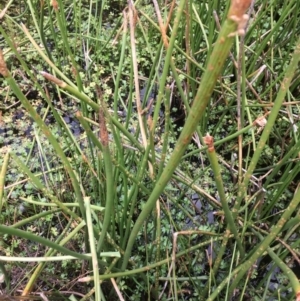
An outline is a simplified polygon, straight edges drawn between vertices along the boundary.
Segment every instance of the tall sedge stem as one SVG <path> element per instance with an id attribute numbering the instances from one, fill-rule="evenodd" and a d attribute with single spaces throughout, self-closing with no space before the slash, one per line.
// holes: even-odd
<path id="1" fill-rule="evenodd" d="M 193 106 L 188 115 L 187 119 L 180 136 L 177 142 L 172 155 L 155 186 L 136 222 L 132 230 L 125 253 L 123 262 L 122 269 L 126 269 L 133 245 L 140 230 L 145 220 L 146 220 L 153 209 L 156 201 L 169 181 L 174 171 L 178 165 L 183 154 L 191 140 L 192 136 L 195 131 L 200 120 L 206 108 L 211 96 L 216 83 L 221 72 L 225 61 L 228 56 L 233 40 L 227 36 L 234 31 L 236 24 L 230 20 L 226 20 L 222 28 L 212 54 L 209 59 L 206 70 L 194 101 Z M 177 14 L 174 22 L 174 26 L 171 38 L 176 34 L 185 3 L 183 0 L 179 4 Z M 172 48 L 171 42 L 168 47 Z"/>
<path id="2" fill-rule="evenodd" d="M 3 199 L 4 191 L 5 177 L 7 170 L 10 154 L 10 152 L 8 151 L 5 156 L 3 162 L 3 163 L 0 174 L 0 211 L 1 213 L 4 202 L 4 197 Z"/>
<path id="3" fill-rule="evenodd" d="M 99 110 L 99 138 L 102 144 L 103 158 L 105 167 L 106 183 L 106 195 L 105 212 L 104 216 L 103 225 L 97 248 L 97 252 L 101 251 L 103 242 L 107 232 L 110 226 L 113 217 L 114 205 L 114 195 L 115 187 L 113 177 L 113 168 L 109 146 L 108 129 L 107 131 L 104 109 L 105 111 L 104 104 L 100 90 L 97 86 L 97 94 L 102 106 Z"/>
<path id="4" fill-rule="evenodd" d="M 80 206 L 81 215 L 85 220 L 85 213 L 83 199 L 78 181 L 71 165 L 59 144 L 45 123 L 35 110 L 28 100 L 22 92 L 20 88 L 17 84 L 9 71 L 6 66 L 3 54 L 0 49 L 0 72 L 5 78 L 17 97 L 21 102 L 28 112 L 38 125 L 44 134 L 48 139 L 52 145 L 58 155 L 62 161 L 70 177 L 76 196 L 76 198 Z"/>
<path id="5" fill-rule="evenodd" d="M 8 226 L 0 225 L 0 231 L 3 233 L 10 234 L 8 235 L 13 235 L 27 239 L 41 244 L 45 246 L 47 246 L 64 254 L 68 255 L 73 256 L 79 259 L 91 261 L 91 257 L 88 255 L 83 254 L 72 251 L 53 242 L 40 236 L 33 234 L 29 232 L 18 229 L 13 228 Z"/>
<path id="6" fill-rule="evenodd" d="M 275 252 L 270 248 L 268 248 L 267 251 L 270 256 L 276 264 L 282 271 L 290 281 L 290 282 L 298 301 L 300 298 L 300 284 L 298 279 L 293 270 L 289 268 Z M 262 242 L 264 239 L 264 238 L 260 233 L 256 232 L 256 234 L 260 239 Z"/>
<path id="7" fill-rule="evenodd" d="M 232 272 L 231 277 L 235 277 L 230 287 L 230 293 L 232 293 L 244 275 L 255 263 L 258 258 L 262 256 L 262 255 L 269 247 L 272 242 L 276 237 L 282 230 L 286 222 L 290 217 L 296 209 L 300 202 L 300 188 L 299 186 L 290 204 L 283 214 L 282 216 L 276 225 L 270 229 L 270 234 L 254 249 L 250 258 Z M 231 278 L 227 277 L 215 290 L 207 300 L 207 301 L 211 301 L 218 297 L 219 293 L 224 287 Z"/>
<path id="8" fill-rule="evenodd" d="M 290 63 L 286 71 L 284 79 L 282 80 L 281 87 L 278 93 L 267 122 L 264 129 L 260 139 L 257 145 L 257 148 L 254 153 L 248 169 L 244 177 L 243 181 L 239 187 L 237 200 L 234 209 L 234 217 L 237 213 L 244 196 L 250 180 L 255 168 L 274 125 L 280 109 L 284 100 L 292 80 L 297 69 L 300 58 L 300 38 L 296 44 L 296 48 L 293 55 Z"/>
<path id="9" fill-rule="evenodd" d="M 230 230 L 234 235 L 235 238 L 237 242 L 238 250 L 239 248 L 241 258 L 244 258 L 245 254 L 245 252 L 240 238 L 236 227 L 234 221 L 234 219 L 231 212 L 227 202 L 222 179 L 221 174 L 221 169 L 219 165 L 218 160 L 214 146 L 213 137 L 207 134 L 204 138 L 204 142 L 208 147 L 208 149 L 207 153 L 214 173 L 214 176 L 216 183 L 220 199 L 225 216 L 227 222 Z"/>

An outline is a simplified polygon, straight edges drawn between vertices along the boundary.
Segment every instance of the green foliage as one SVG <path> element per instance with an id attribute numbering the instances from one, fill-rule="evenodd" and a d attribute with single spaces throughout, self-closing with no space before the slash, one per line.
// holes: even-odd
<path id="1" fill-rule="evenodd" d="M 30 1 L 18 4 L 11 3 L 0 26 L 2 38 L 0 44 L 9 73 L 0 79 L 0 153 L 0 191 L 0 256 L 7 256 L 5 262 L 0 257 L 0 276 L 5 274 L 6 294 L 12 294 L 23 287 L 29 293 L 36 286 L 58 291 L 75 291 L 86 296 L 80 300 L 103 300 L 118 299 L 115 288 L 108 279 L 113 279 L 124 298 L 130 300 L 155 299 L 166 300 L 240 300 L 247 298 L 251 300 L 291 300 L 300 288 L 293 271 L 295 265 L 291 264 L 298 255 L 299 197 L 299 81 L 297 39 L 300 29 L 297 21 L 298 1 L 279 2 L 256 1 L 245 40 L 227 37 L 236 23 L 225 20 L 227 8 L 224 2 L 177 1 L 166 28 L 168 45 L 163 44 L 156 11 L 151 1 L 137 1 L 133 12 L 134 32 L 130 32 L 130 9 L 121 1 L 58 1 L 57 11 L 48 0 L 37 4 Z M 164 24 L 168 21 L 171 5 L 160 2 L 159 6 Z M 214 152 L 206 151 L 207 132 L 214 138 Z M 213 11 L 223 20 L 222 30 L 216 27 Z M 228 49 L 235 40 L 231 56 L 221 50 Z M 37 262 L 38 258 L 51 257 L 47 262 Z M 267 123 L 253 123 L 264 116 Z M 233 60 L 238 60 L 238 52 L 242 55 L 238 66 Z M 31 260 L 29 264 L 22 262 L 23 257 Z M 280 267 L 281 272 L 271 273 Z M 217 68 L 221 73 L 212 74 Z M 219 35 L 222 43 L 216 42 Z"/>

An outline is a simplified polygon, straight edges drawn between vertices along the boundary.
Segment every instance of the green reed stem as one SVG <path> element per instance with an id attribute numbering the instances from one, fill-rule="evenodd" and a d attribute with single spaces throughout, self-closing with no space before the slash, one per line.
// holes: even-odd
<path id="1" fill-rule="evenodd" d="M 204 74 L 192 107 L 188 115 L 187 119 L 180 136 L 177 142 L 172 155 L 156 184 L 152 192 L 142 210 L 133 228 L 129 238 L 123 261 L 122 269 L 126 268 L 136 238 L 145 220 L 146 220 L 153 209 L 156 201 L 171 178 L 174 171 L 178 165 L 183 154 L 191 140 L 192 136 L 196 129 L 209 101 L 216 83 L 221 72 L 225 61 L 228 56 L 232 43 L 233 39 L 228 37 L 229 34 L 235 30 L 236 24 L 230 21 L 226 20 L 222 28 L 211 56 L 208 61 L 207 68 Z M 171 50 L 173 46 L 171 42 L 176 35 L 182 12 L 185 4 L 185 0 L 181 0 L 178 6 L 177 13 L 175 18 L 173 30 L 169 46 Z"/>
<path id="2" fill-rule="evenodd" d="M 207 134 L 204 138 L 205 143 L 208 145 L 208 149 L 207 154 L 210 161 L 211 166 L 214 173 L 214 177 L 217 188 L 222 206 L 225 216 L 227 222 L 230 230 L 233 233 L 237 243 L 238 249 L 239 249 L 241 258 L 244 258 L 245 254 L 244 248 L 243 248 L 241 240 L 236 227 L 232 213 L 228 205 L 228 203 L 226 197 L 223 183 L 221 173 L 221 169 L 219 165 L 218 160 L 214 146 L 213 137 Z"/>
<path id="3" fill-rule="evenodd" d="M 2 225 L 0 225 L 0 232 L 3 233 L 16 236 L 23 238 L 42 244 L 42 245 L 47 246 L 60 252 L 64 254 L 73 256 L 79 259 L 80 259 L 91 261 L 91 257 L 90 256 L 71 251 L 70 250 L 59 245 L 49 240 L 37 235 L 18 229 Z"/>
<path id="4" fill-rule="evenodd" d="M 60 246 L 63 246 L 69 241 L 85 226 L 85 222 L 83 221 L 79 224 L 69 233 L 71 225 L 74 222 L 71 218 L 68 223 L 62 232 L 56 239 L 54 243 Z M 46 265 L 46 262 L 40 262 L 34 270 L 33 274 L 30 277 L 23 291 L 22 295 L 26 295 L 33 291 L 34 285 L 42 272 Z M 51 248 L 46 251 L 46 252 L 44 256 L 45 258 L 54 256 L 57 252 L 57 250 Z"/>
<path id="5" fill-rule="evenodd" d="M 282 260 L 271 248 L 267 248 L 267 251 L 270 256 L 273 260 L 276 265 L 281 269 L 284 274 L 289 280 L 294 292 L 296 296 L 299 294 L 300 294 L 300 284 L 298 278 L 295 274 Z M 256 235 L 259 236 L 260 240 L 262 241 L 265 239 L 264 238 L 261 234 L 256 232 Z"/>
<path id="6" fill-rule="evenodd" d="M 22 104 L 37 124 L 52 145 L 55 150 L 57 155 L 58 155 L 66 169 L 70 177 L 78 203 L 79 203 L 82 217 L 85 219 L 85 212 L 84 208 L 83 199 L 78 181 L 72 167 L 70 163 L 56 139 L 50 130 L 40 116 L 35 110 L 21 90 L 14 79 L 9 71 L 6 66 L 2 52 L 0 50 L 0 72 L 5 78 L 8 84 Z"/>
<path id="7" fill-rule="evenodd" d="M 4 199 L 3 197 L 4 193 L 5 177 L 7 170 L 10 155 L 10 151 L 7 151 L 7 152 L 4 158 L 3 163 L 1 170 L 0 177 L 0 213 L 1 213 L 3 205 L 4 205 Z"/>
<path id="8" fill-rule="evenodd" d="M 262 242 L 252 251 L 252 255 L 241 265 L 234 270 L 231 275 L 234 279 L 229 289 L 229 293 L 231 294 L 238 284 L 244 275 L 255 263 L 269 247 L 270 245 L 282 230 L 285 224 L 290 217 L 295 211 L 300 202 L 300 189 L 298 188 L 291 202 L 275 226 L 272 227 L 268 236 L 266 236 Z M 217 298 L 220 292 L 231 278 L 227 277 L 214 291 L 211 295 L 206 301 L 211 301 Z"/>
<path id="9" fill-rule="evenodd" d="M 112 220 L 114 217 L 114 199 L 116 186 L 115 185 L 113 175 L 113 168 L 110 151 L 109 148 L 109 144 L 106 144 L 106 145 L 102 143 L 103 149 L 103 158 L 105 170 L 106 186 L 106 187 L 105 209 L 104 214 L 103 225 L 101 230 L 101 234 L 98 243 L 97 249 L 98 253 L 103 247 L 102 243 L 103 245 L 104 240 L 112 222 Z"/>
<path id="10" fill-rule="evenodd" d="M 40 190 L 44 193 L 45 197 L 48 197 L 66 214 L 73 217 L 76 221 L 81 222 L 81 218 L 77 215 L 71 210 L 62 203 L 57 197 L 50 193 L 50 191 L 46 189 L 44 184 L 42 184 L 38 178 L 32 173 L 31 172 L 27 166 L 19 159 L 17 155 L 12 152 L 11 151 L 11 155 L 18 165 L 20 167 L 21 171 L 28 175 L 31 181 L 36 187 L 36 188 Z"/>
<path id="11" fill-rule="evenodd" d="M 264 129 L 260 139 L 257 145 L 257 148 L 253 154 L 252 159 L 246 172 L 244 176 L 244 180 L 239 186 L 236 203 L 233 210 L 234 218 L 237 214 L 238 210 L 246 192 L 249 182 L 259 159 L 272 130 L 275 123 L 277 117 L 287 93 L 292 80 L 297 69 L 300 58 L 300 38 L 297 42 L 295 50 L 290 63 L 286 70 L 285 76 L 283 80 L 279 91 Z"/>
<path id="12" fill-rule="evenodd" d="M 89 244 L 91 252 L 92 257 L 92 261 L 94 280 L 95 294 L 96 300 L 101 300 L 100 293 L 99 271 L 98 262 L 98 258 L 96 250 L 96 244 L 94 235 L 93 230 L 93 225 L 91 211 L 90 202 L 90 198 L 85 196 L 84 201 L 86 210 L 87 220 L 87 224 L 89 240 Z"/>

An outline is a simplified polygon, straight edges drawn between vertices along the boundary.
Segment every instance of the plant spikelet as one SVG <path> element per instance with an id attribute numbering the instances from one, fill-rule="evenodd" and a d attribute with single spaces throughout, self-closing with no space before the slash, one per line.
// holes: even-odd
<path id="1" fill-rule="evenodd" d="M 249 7 L 251 3 L 252 0 L 231 0 L 231 5 L 228 14 L 228 18 L 231 19 L 234 15 L 234 17 L 241 18 L 245 13 Z"/>
<path id="2" fill-rule="evenodd" d="M 0 50 L 0 72 L 4 77 L 8 77 L 9 76 L 9 72 L 8 70 L 5 62 L 3 53 L 1 49 Z"/>
<path id="3" fill-rule="evenodd" d="M 97 96 L 100 101 L 101 105 L 99 109 L 99 135 L 100 141 L 104 147 L 107 147 L 109 142 L 108 130 L 107 129 L 106 124 L 104 111 L 105 109 L 101 90 L 99 86 L 96 87 Z"/>

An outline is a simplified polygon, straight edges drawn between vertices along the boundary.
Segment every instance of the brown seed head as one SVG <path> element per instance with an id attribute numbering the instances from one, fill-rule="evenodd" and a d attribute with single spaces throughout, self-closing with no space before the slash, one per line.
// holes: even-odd
<path id="1" fill-rule="evenodd" d="M 51 2 L 51 6 L 52 5 L 54 10 L 57 11 L 58 11 L 59 7 L 59 5 L 57 1 L 56 0 L 52 0 Z"/>
<path id="2" fill-rule="evenodd" d="M 242 17 L 250 6 L 252 0 L 231 0 L 231 5 L 228 13 L 228 17 L 229 19 L 233 16 L 237 18 L 242 18 Z"/>
<path id="3" fill-rule="evenodd" d="M 213 136 L 210 136 L 207 132 L 207 135 L 203 138 L 204 142 L 208 147 L 208 151 L 211 152 L 215 151 L 214 150 L 214 140 Z"/>
<path id="4" fill-rule="evenodd" d="M 3 53 L 1 49 L 0 50 L 0 75 L 1 73 L 4 77 L 8 77 L 9 76 L 9 72 L 8 70 L 5 62 Z"/>

